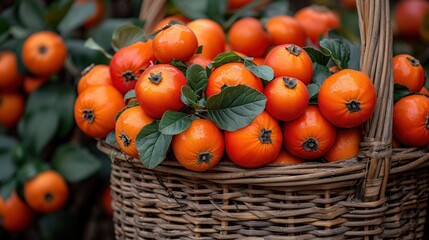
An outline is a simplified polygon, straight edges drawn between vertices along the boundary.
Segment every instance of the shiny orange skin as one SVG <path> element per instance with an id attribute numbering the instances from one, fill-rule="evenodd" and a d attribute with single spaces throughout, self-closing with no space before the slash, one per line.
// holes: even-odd
<path id="1" fill-rule="evenodd" d="M 283 77 L 278 77 L 273 80 L 266 86 L 264 90 L 264 94 L 267 98 L 266 109 L 272 116 L 278 120 L 285 121 L 290 121 L 295 119 L 305 112 L 309 101 L 309 94 L 306 85 L 302 82 L 300 80 Z"/>
<path id="2" fill-rule="evenodd" d="M 183 73 L 177 68 L 168 64 L 158 64 L 150 67 L 141 75 L 135 87 L 136 97 L 140 105 L 146 114 L 159 120 L 167 110 L 179 111 L 184 107 L 184 103 L 181 100 L 181 88 L 186 85 L 187 81 Z M 156 75 L 161 76 L 159 83 L 151 82 L 156 79 Z"/>
<path id="3" fill-rule="evenodd" d="M 20 198 L 16 192 L 12 192 L 12 193 L 6 201 L 3 200 L 2 196 L 0 196 L 0 211 L 1 227 L 8 231 L 15 232 L 23 231 L 29 228 L 34 218 L 34 214 L 33 212 L 24 201 L 20 199 Z"/>
<path id="4" fill-rule="evenodd" d="M 304 29 L 307 35 L 311 40 L 314 44 L 318 45 L 319 41 L 319 37 L 327 33 L 329 29 L 337 29 L 340 25 L 340 20 L 338 16 L 333 12 L 326 7 L 316 6 L 307 6 L 297 11 L 294 16 L 296 20 L 300 22 Z"/>
<path id="5" fill-rule="evenodd" d="M 296 78 L 302 81 L 305 85 L 309 84 L 312 78 L 313 74 L 313 64 L 309 56 L 301 47 L 291 44 L 283 44 L 275 47 L 269 52 L 265 58 L 265 64 L 273 68 L 275 77 L 284 76 Z"/>
<path id="6" fill-rule="evenodd" d="M 344 69 L 330 76 L 322 83 L 318 96 L 318 102 L 320 110 L 325 118 L 337 127 L 348 128 L 357 127 L 369 119 L 374 110 L 376 102 L 376 90 L 368 76 L 362 72 L 350 69 Z M 348 104 L 352 104 L 357 102 L 360 103 L 359 109 L 349 109 Z"/>
<path id="7" fill-rule="evenodd" d="M 14 90 L 19 87 L 22 81 L 22 77 L 18 70 L 17 58 L 14 52 L 7 50 L 5 51 L 1 51 L 0 54 L 0 90 Z"/>
<path id="8" fill-rule="evenodd" d="M 259 57 L 263 56 L 271 45 L 271 40 L 269 34 L 264 30 L 263 26 L 259 20 L 255 18 L 249 17 L 245 17 L 247 18 L 242 18 L 235 22 L 231 27 L 228 32 L 229 39 L 229 43 L 232 49 L 236 51 L 240 52 L 248 56 L 255 57 Z"/>
<path id="9" fill-rule="evenodd" d="M 417 92 L 421 90 L 424 85 L 425 81 L 425 75 L 424 70 L 419 61 L 410 55 L 406 54 L 400 54 L 393 57 L 393 72 L 394 82 L 405 86 L 411 91 Z"/>
<path id="10" fill-rule="evenodd" d="M 233 131 L 225 131 L 224 133 L 225 137 L 226 151 L 229 158 L 236 164 L 242 167 L 249 168 L 255 168 L 260 167 L 273 161 L 278 155 L 281 149 L 282 143 L 282 133 L 278 121 L 264 111 L 253 120 L 250 124 L 243 128 Z M 270 135 L 271 143 L 262 141 L 259 137 L 264 130 L 271 131 Z"/>
<path id="11" fill-rule="evenodd" d="M 265 58 L 259 57 L 257 57 L 253 59 L 252 62 L 259 66 L 262 65 L 264 65 L 265 61 Z"/>
<path id="12" fill-rule="evenodd" d="M 334 144 L 336 137 L 336 128 L 328 121 L 322 115 L 317 106 L 311 104 L 302 115 L 293 121 L 284 123 L 282 131 L 283 131 L 283 144 L 287 151 L 293 155 L 305 159 L 316 159 L 322 157 Z M 306 148 L 307 144 L 314 141 L 318 143 L 316 148 Z"/>
<path id="13" fill-rule="evenodd" d="M 38 77 L 26 76 L 24 79 L 23 84 L 23 88 L 26 93 L 29 94 L 36 90 L 48 81 L 48 78 L 44 77 Z"/>
<path id="14" fill-rule="evenodd" d="M 363 138 L 361 130 L 358 128 L 352 128 L 348 129 L 337 129 L 337 134 L 336 139 L 334 144 L 331 148 L 323 157 L 329 162 L 333 162 L 347 159 L 355 157 L 359 154 L 360 144 Z"/>
<path id="15" fill-rule="evenodd" d="M 150 65 L 155 64 L 156 60 L 154 53 L 152 49 L 153 45 L 153 40 L 148 40 L 145 42 L 137 42 L 131 45 L 122 48 L 114 54 L 109 65 L 110 71 L 110 76 L 114 86 L 123 94 L 125 94 L 134 88 L 137 81 L 140 76 Z"/>
<path id="16" fill-rule="evenodd" d="M 397 27 L 398 33 L 402 36 L 410 38 L 418 38 L 423 24 L 425 14 L 429 13 L 429 2 L 424 0 L 400 0 L 395 6 L 395 22 Z"/>
<path id="17" fill-rule="evenodd" d="M 187 25 L 194 33 L 196 35 L 198 42 L 198 46 L 203 46 L 201 55 L 209 59 L 212 59 L 225 50 L 225 46 L 226 40 L 225 34 L 221 26 L 216 22 L 212 20 L 208 19 L 199 19 L 189 22 Z"/>
<path id="18" fill-rule="evenodd" d="M 305 46 L 307 37 L 306 33 L 303 27 L 300 22 L 298 22 L 295 18 L 285 15 L 281 15 L 272 17 L 268 20 L 266 24 L 266 28 L 271 37 L 273 45 L 290 44 L 294 44 L 301 47 Z"/>
<path id="19" fill-rule="evenodd" d="M 393 133 L 395 138 L 401 143 L 407 146 L 413 146 L 418 147 L 427 146 L 429 143 L 429 97 L 417 94 L 413 94 L 402 98 L 397 102 L 395 104 L 393 110 Z"/>
<path id="20" fill-rule="evenodd" d="M 101 198 L 102 204 L 102 208 L 106 215 L 107 214 L 109 216 L 113 216 L 112 199 L 112 197 L 110 185 L 106 185 L 103 190 Z"/>
<path id="21" fill-rule="evenodd" d="M 103 85 L 112 85 L 113 87 L 113 83 L 110 74 L 110 69 L 108 65 L 104 65 L 100 64 L 101 65 L 96 65 L 87 70 L 80 79 L 78 83 L 77 88 L 78 94 L 79 94 L 89 87 Z"/>
<path id="22" fill-rule="evenodd" d="M 306 162 L 302 159 L 292 155 L 283 149 L 282 149 L 278 155 L 270 164 L 283 165 L 294 164 L 298 164 Z"/>
<path id="23" fill-rule="evenodd" d="M 90 18 L 87 19 L 84 24 L 84 27 L 88 28 L 92 27 L 96 25 L 102 21 L 104 17 L 105 11 L 106 13 L 106 8 L 104 0 L 80 0 L 76 1 L 79 3 L 94 2 L 95 4 L 95 11 Z"/>
<path id="24" fill-rule="evenodd" d="M 196 64 L 198 64 L 204 67 L 205 68 L 211 61 L 211 60 L 201 55 L 195 55 L 189 59 L 188 62 L 189 65 Z"/>
<path id="25" fill-rule="evenodd" d="M 263 93 L 263 84 L 261 80 L 252 73 L 252 72 L 245 68 L 243 63 L 227 63 L 215 69 L 212 73 L 208 79 L 208 83 L 206 93 L 207 98 L 212 96 L 221 92 L 222 88 L 225 86 L 235 86 L 240 84 L 248 86 L 253 88 Z"/>
<path id="26" fill-rule="evenodd" d="M 41 76 L 45 76 L 47 77 L 58 72 L 63 68 L 68 52 L 67 47 L 64 41 L 61 36 L 56 33 L 49 31 L 40 31 L 30 35 L 25 41 L 22 48 L 22 59 L 25 66 L 29 71 L 36 75 Z"/>
<path id="27" fill-rule="evenodd" d="M 53 170 L 48 170 L 38 174 L 32 179 L 26 181 L 24 185 L 24 196 L 26 201 L 31 208 L 37 212 L 42 213 L 51 213 L 59 210 L 63 208 L 66 203 L 68 199 L 69 193 L 69 189 L 66 182 L 62 176 L 57 172 Z"/>
<path id="28" fill-rule="evenodd" d="M 174 59 L 182 61 L 186 61 L 192 57 L 196 51 L 198 47 L 198 41 L 196 36 L 194 32 L 188 27 L 184 25 L 176 24 L 165 28 L 158 33 L 155 37 L 153 41 L 153 51 L 156 58 L 162 63 L 170 63 Z"/>
<path id="29" fill-rule="evenodd" d="M 154 119 L 145 113 L 140 106 L 135 106 L 130 108 L 129 108 L 122 112 L 116 122 L 115 129 L 116 134 L 116 139 L 119 146 L 122 151 L 129 156 L 138 159 L 138 155 L 139 153 L 136 147 L 136 137 L 142 128 L 148 124 L 153 123 Z"/>
<path id="30" fill-rule="evenodd" d="M 216 165 L 223 155 L 225 147 L 224 138 L 221 131 L 214 123 L 209 120 L 203 119 L 197 119 L 192 121 L 190 127 L 183 132 L 174 136 L 172 142 L 172 148 L 178 162 L 187 169 L 200 172 L 207 171 Z M 201 159 L 204 154 L 207 154 L 211 157 L 206 161 L 202 161 Z"/>
<path id="31" fill-rule="evenodd" d="M 19 93 L 17 92 L 0 92 L 0 125 L 2 125 L 8 128 L 10 128 L 16 125 L 21 117 L 24 111 L 25 105 L 25 100 L 23 96 Z"/>
<path id="32" fill-rule="evenodd" d="M 116 115 L 125 105 L 122 94 L 115 88 L 109 85 L 102 85 L 88 88 L 79 94 L 75 102 L 74 111 L 74 118 L 79 128 L 86 134 L 95 138 L 104 138 L 109 132 L 114 130 L 115 126 L 115 122 L 114 119 Z M 93 114 L 94 118 L 91 118 L 91 113 Z"/>
<path id="33" fill-rule="evenodd" d="M 170 23 L 172 21 L 179 21 L 186 24 L 187 23 L 191 21 L 185 17 L 185 16 L 177 14 L 178 15 L 174 15 L 166 17 L 157 23 L 155 25 L 152 29 L 152 33 L 153 32 L 157 31 L 161 29 L 166 25 Z"/>
<path id="34" fill-rule="evenodd" d="M 424 87 L 422 87 L 422 88 L 419 92 L 426 95 L 429 95 L 429 90 L 428 90 Z"/>

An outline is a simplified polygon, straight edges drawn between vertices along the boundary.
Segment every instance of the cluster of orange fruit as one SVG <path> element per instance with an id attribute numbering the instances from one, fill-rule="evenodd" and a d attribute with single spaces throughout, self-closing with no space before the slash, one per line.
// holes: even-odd
<path id="1" fill-rule="evenodd" d="M 160 146 L 167 149 L 170 144 L 175 157 L 185 168 L 196 171 L 206 171 L 218 163 L 226 153 L 227 158 L 242 167 L 254 168 L 269 164 L 301 163 L 305 161 L 323 158 L 330 162 L 355 157 L 358 153 L 362 135 L 362 126 L 372 115 L 376 102 L 376 91 L 367 75 L 359 71 L 348 69 L 337 70 L 321 84 L 317 99 L 318 105 L 309 102 L 308 85 L 317 72 L 313 72 L 312 59 L 302 47 L 306 44 L 318 45 L 319 37 L 340 24 L 338 17 L 327 8 L 304 7 L 293 17 L 283 15 L 270 18 L 264 28 L 259 19 L 248 17 L 237 20 L 226 34 L 217 22 L 207 19 L 187 20 L 172 17 L 165 19 L 155 27 L 155 37 L 144 42 L 138 42 L 122 48 L 114 54 L 109 66 L 96 66 L 83 76 L 79 83 L 79 94 L 75 106 L 75 120 L 84 133 L 96 138 L 103 138 L 114 130 L 117 144 L 124 153 L 133 158 L 150 158 L 151 153 L 140 152 L 136 144 L 140 135 L 145 136 L 157 131 L 174 110 L 180 118 L 190 118 L 189 125 L 179 131 L 171 130 L 168 137 L 153 139 L 144 143 L 152 146 L 152 152 L 161 151 Z M 222 128 L 207 116 L 206 106 L 213 98 L 221 102 L 225 96 L 219 97 L 224 90 L 237 85 L 246 85 L 265 97 L 264 109 L 245 126 L 234 130 Z M 429 143 L 428 117 L 429 113 L 429 99 L 422 95 L 411 95 L 421 101 L 414 115 L 408 115 L 395 108 L 395 115 L 400 115 L 400 123 L 395 120 L 395 135 L 401 143 L 410 146 L 423 146 Z M 230 50 L 246 59 L 252 59 L 256 65 L 265 65 L 272 69 L 273 75 L 265 85 L 261 78 L 248 68 L 246 61 L 229 61 L 215 65 L 216 56 Z M 206 82 L 201 75 L 201 87 L 191 86 L 186 69 L 192 68 L 197 63 L 208 72 Z M 421 132 L 411 137 L 415 141 L 409 141 L 410 131 L 400 124 L 419 126 Z M 195 97 L 184 97 L 184 90 L 193 88 Z M 172 121 L 164 128 L 180 125 L 187 121 Z M 395 77 L 395 81 L 413 81 L 407 76 Z M 163 25 L 171 20 L 181 21 L 185 24 Z M 182 72 L 175 61 L 181 61 L 186 73 Z M 221 120 L 240 122 L 245 120 L 238 118 Z M 197 50 L 202 45 L 202 51 Z M 239 110 L 231 108 L 232 112 Z"/>

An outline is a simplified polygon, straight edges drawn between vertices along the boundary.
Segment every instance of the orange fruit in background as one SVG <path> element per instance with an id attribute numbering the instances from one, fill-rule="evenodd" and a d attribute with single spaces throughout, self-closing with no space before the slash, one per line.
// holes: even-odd
<path id="1" fill-rule="evenodd" d="M 106 12 L 106 6 L 104 0 L 77 0 L 77 3 L 79 3 L 94 2 L 95 4 L 95 10 L 91 17 L 86 20 L 84 24 L 84 27 L 89 28 L 96 25 L 97 24 L 101 21 L 103 20 L 105 12 Z"/>
<path id="2" fill-rule="evenodd" d="M 68 53 L 67 47 L 64 41 L 61 36 L 54 32 L 48 31 L 40 31 L 30 35 L 25 41 L 22 48 L 22 59 L 25 66 L 30 72 L 36 75 L 41 76 L 49 76 L 58 72 L 63 68 Z"/>
<path id="3" fill-rule="evenodd" d="M 24 196 L 26 201 L 31 208 L 37 212 L 42 213 L 51 213 L 59 210 L 63 208 L 66 203 L 68 199 L 69 194 L 69 190 L 66 182 L 62 176 L 57 172 L 53 170 L 47 170 L 36 175 L 36 177 L 26 181 L 24 184 Z"/>
<path id="4" fill-rule="evenodd" d="M 271 44 L 270 36 L 258 19 L 250 17 L 245 17 L 247 18 L 242 18 L 235 22 L 228 31 L 229 43 L 232 49 L 236 51 L 240 52 L 248 56 L 255 57 L 260 57 L 264 55 L 270 46 Z"/>
<path id="5" fill-rule="evenodd" d="M 16 192 L 12 192 L 10 196 L 5 201 L 0 194 L 0 213 L 1 225 L 4 229 L 8 231 L 15 232 L 23 231 L 29 228 L 34 218 L 34 215 L 32 211 L 18 195 Z"/>
<path id="6" fill-rule="evenodd" d="M 121 109 L 125 107 L 125 104 L 123 100 L 123 96 L 115 87 L 108 85 L 101 85 L 88 88 L 79 94 L 75 102 L 74 111 L 74 117 L 78 126 L 85 134 L 95 138 L 103 138 L 111 131 L 115 129 L 115 122 L 114 120 L 116 115 Z"/>
<path id="7" fill-rule="evenodd" d="M 422 87 L 422 88 L 419 92 L 423 94 L 429 95 L 429 90 L 424 87 Z"/>
<path id="8" fill-rule="evenodd" d="M 414 95 L 409 95 L 402 98 L 394 104 L 393 113 L 393 133 L 395 138 L 401 143 L 407 146 L 413 146 L 418 147 L 427 146 L 429 143 L 429 97 L 417 94 L 412 94 Z"/>
<path id="9" fill-rule="evenodd" d="M 187 63 L 190 65 L 194 64 L 198 64 L 204 67 L 205 68 L 210 62 L 211 64 L 211 60 L 201 55 L 195 55 L 189 59 Z"/>
<path id="10" fill-rule="evenodd" d="M 374 110 L 376 102 L 376 90 L 368 76 L 362 72 L 350 69 L 344 69 L 330 76 L 322 83 L 318 96 L 318 102 L 320 110 L 324 117 L 336 126 L 343 128 L 348 128 L 357 127 L 369 119 Z"/>
<path id="11" fill-rule="evenodd" d="M 254 0 L 228 0 L 227 3 L 228 3 L 227 8 L 229 10 L 236 10 L 241 8 L 250 3 L 254 2 Z M 253 9 L 256 11 L 258 11 L 268 4 L 272 0 L 264 0 Z"/>
<path id="12" fill-rule="evenodd" d="M 424 0 L 401 0 L 396 4 L 394 8 L 395 14 L 395 21 L 397 29 L 399 34 L 405 37 L 416 38 L 420 35 L 420 30 L 422 27 L 425 14 L 428 14 L 429 10 L 429 2 Z"/>
<path id="13" fill-rule="evenodd" d="M 344 8 L 351 10 L 356 10 L 356 0 L 341 0 L 341 3 Z"/>
<path id="14" fill-rule="evenodd" d="M 313 105 L 310 105 L 303 114 L 296 119 L 292 121 L 284 123 L 282 131 L 283 131 L 283 144 L 287 151 L 293 155 L 305 159 L 316 159 L 321 157 L 326 153 L 327 153 L 334 143 L 336 138 L 336 128 L 328 121 L 322 115 L 317 106 Z"/>
<path id="15" fill-rule="evenodd" d="M 296 78 L 300 80 L 306 85 L 310 84 L 313 74 L 313 64 L 311 59 L 309 55 L 300 47 L 296 45 L 292 44 L 283 44 L 275 47 L 269 52 L 265 58 L 265 64 L 271 67 L 274 71 L 274 76 L 277 77 L 284 76 L 289 77 Z"/>
<path id="16" fill-rule="evenodd" d="M 289 153 L 283 149 L 282 149 L 278 155 L 270 164 L 284 165 L 291 164 L 298 164 L 303 163 L 306 161 L 302 159 L 294 156 Z"/>
<path id="17" fill-rule="evenodd" d="M 259 66 L 262 65 L 264 65 L 265 61 L 265 58 L 259 57 L 257 57 L 253 59 L 252 62 Z"/>
<path id="18" fill-rule="evenodd" d="M 225 34 L 221 26 L 216 22 L 212 20 L 208 19 L 198 19 L 190 22 L 187 25 L 194 33 L 197 36 L 198 46 L 203 46 L 201 55 L 209 59 L 212 59 L 225 50 L 225 45 L 226 41 Z"/>
<path id="19" fill-rule="evenodd" d="M 329 162 L 333 162 L 347 159 L 355 157 L 358 155 L 360 147 L 360 143 L 363 137 L 360 128 L 351 128 L 349 129 L 337 129 L 337 133 L 335 142 L 331 148 L 323 157 Z"/>
<path id="20" fill-rule="evenodd" d="M 266 24 L 266 28 L 271 37 L 273 45 L 290 44 L 294 44 L 298 46 L 302 47 L 306 45 L 306 40 L 307 36 L 305 31 L 303 27 L 300 22 L 298 22 L 295 18 L 285 15 L 281 15 L 272 17 L 268 20 Z"/>
<path id="21" fill-rule="evenodd" d="M 114 86 L 123 94 L 126 94 L 130 90 L 134 89 L 136 83 L 142 73 L 151 65 L 155 64 L 156 60 L 153 50 L 153 40 L 148 40 L 145 42 L 137 42 L 128 46 L 122 48 L 117 51 L 112 58 L 109 65 L 110 71 L 110 76 Z"/>
<path id="22" fill-rule="evenodd" d="M 89 68 L 85 69 L 78 83 L 77 88 L 78 94 L 79 94 L 89 87 L 103 85 L 113 85 L 112 79 L 111 79 L 109 66 L 100 64 L 101 65 L 91 65 Z"/>
<path id="23" fill-rule="evenodd" d="M 160 119 L 167 110 L 180 111 L 185 106 L 181 99 L 181 88 L 186 85 L 187 81 L 183 73 L 177 68 L 168 64 L 158 64 L 150 67 L 141 75 L 135 87 L 136 97 L 141 107 L 146 114 L 154 118 Z"/>
<path id="24" fill-rule="evenodd" d="M 18 122 L 22 115 L 24 111 L 25 105 L 25 100 L 23 96 L 19 93 L 17 92 L 0 92 L 0 125 L 2 125 L 9 128 L 15 126 Z"/>
<path id="25" fill-rule="evenodd" d="M 406 54 L 400 54 L 393 57 L 393 74 L 394 82 L 405 86 L 411 91 L 417 92 L 421 90 L 425 83 L 425 73 L 423 68 L 418 60 L 410 55 Z"/>
<path id="26" fill-rule="evenodd" d="M 208 79 L 208 83 L 206 91 L 206 96 L 208 98 L 216 94 L 220 93 L 222 89 L 226 87 L 235 86 L 241 84 L 251 87 L 263 93 L 263 84 L 261 80 L 257 77 L 249 70 L 245 68 L 243 63 L 227 63 L 215 69 L 212 73 Z"/>
<path id="27" fill-rule="evenodd" d="M 14 90 L 19 87 L 22 81 L 22 77 L 18 70 L 18 67 L 17 58 L 14 52 L 7 50 L 0 52 L 0 90 Z"/>
<path id="28" fill-rule="evenodd" d="M 197 119 L 192 121 L 192 122 L 188 129 L 174 136 L 172 142 L 172 147 L 176 158 L 181 165 L 190 170 L 200 172 L 209 170 L 217 164 L 223 155 L 225 147 L 224 138 L 221 131 L 214 123 L 209 120 L 203 119 Z"/>
<path id="29" fill-rule="evenodd" d="M 236 164 L 242 167 L 249 168 L 255 168 L 260 167 L 273 161 L 280 152 L 282 144 L 282 133 L 278 121 L 266 112 L 264 111 L 259 115 L 247 126 L 235 131 L 225 131 L 224 133 L 225 137 L 226 151 L 229 158 Z"/>
<path id="30" fill-rule="evenodd" d="M 142 128 L 148 124 L 149 124 L 155 120 L 145 113 L 140 106 L 135 106 L 125 110 L 125 111 L 121 113 L 119 117 L 116 121 L 115 130 L 116 139 L 119 146 L 122 151 L 129 156 L 138 159 L 138 151 L 136 147 L 136 137 Z"/>
<path id="31" fill-rule="evenodd" d="M 152 29 L 152 33 L 153 32 L 157 31 L 163 28 L 164 26 L 168 24 L 172 21 L 176 21 L 181 22 L 187 24 L 190 20 L 186 18 L 186 17 L 182 15 L 177 14 L 175 15 L 174 15 L 166 17 L 157 23 L 156 23 Z"/>
<path id="32" fill-rule="evenodd" d="M 294 78 L 282 77 L 278 77 L 273 80 L 265 87 L 264 94 L 267 98 L 266 106 L 266 110 L 275 118 L 282 121 L 290 121 L 297 118 L 304 113 L 307 107 L 309 100 L 309 94 L 306 85 L 302 82 Z"/>
<path id="33" fill-rule="evenodd" d="M 113 216 L 112 199 L 112 197 L 110 185 L 106 185 L 103 190 L 101 199 L 102 203 L 102 208 L 105 213 L 109 216 Z"/>
<path id="34" fill-rule="evenodd" d="M 153 41 L 153 51 L 156 58 L 162 63 L 168 63 L 175 59 L 181 61 L 186 61 L 192 57 L 196 51 L 198 47 L 198 41 L 196 36 L 192 30 L 188 27 L 180 24 L 173 25 L 168 25 L 163 28 L 155 37 Z"/>
<path id="35" fill-rule="evenodd" d="M 34 91 L 40 87 L 48 81 L 48 78 L 44 77 L 35 77 L 27 76 L 24 78 L 23 85 L 24 90 L 27 94 L 31 94 Z"/>

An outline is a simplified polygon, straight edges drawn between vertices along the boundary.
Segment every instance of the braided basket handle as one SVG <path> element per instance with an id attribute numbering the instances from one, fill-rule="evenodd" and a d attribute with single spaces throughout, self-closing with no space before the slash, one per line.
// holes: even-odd
<path id="1" fill-rule="evenodd" d="M 368 167 L 364 183 L 362 185 L 362 189 L 356 197 L 360 200 L 367 202 L 384 198 L 388 176 L 390 171 L 392 150 L 391 142 L 392 138 L 393 96 L 392 49 L 392 31 L 389 4 L 389 0 L 356 0 L 359 19 L 359 24 L 361 39 L 361 51 L 360 66 L 361 70 L 369 76 L 375 86 L 377 93 L 377 100 L 374 112 L 372 116 L 366 124 L 365 129 L 364 140 L 361 145 L 360 158 L 368 162 Z"/>

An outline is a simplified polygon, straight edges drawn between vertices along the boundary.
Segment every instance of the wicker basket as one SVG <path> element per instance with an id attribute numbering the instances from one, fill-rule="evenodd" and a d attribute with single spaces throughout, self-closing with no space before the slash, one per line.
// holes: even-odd
<path id="1" fill-rule="evenodd" d="M 240 168 L 228 161 L 221 161 L 211 172 L 199 173 L 186 170 L 173 159 L 169 159 L 153 170 L 145 169 L 140 161 L 126 156 L 115 147 L 99 141 L 98 148 L 112 158 L 111 184 L 113 199 L 115 234 L 117 239 L 310 239 L 318 238 L 335 239 L 423 238 L 429 178 L 428 174 L 429 158 L 428 149 L 405 148 L 391 150 L 393 87 L 391 63 L 392 47 L 389 6 L 388 0 L 357 0 L 360 21 L 361 39 L 361 69 L 371 77 L 378 92 L 376 109 L 372 117 L 367 123 L 359 157 L 335 163 L 310 163 L 280 166 L 269 165 L 258 169 L 246 169 Z"/>

